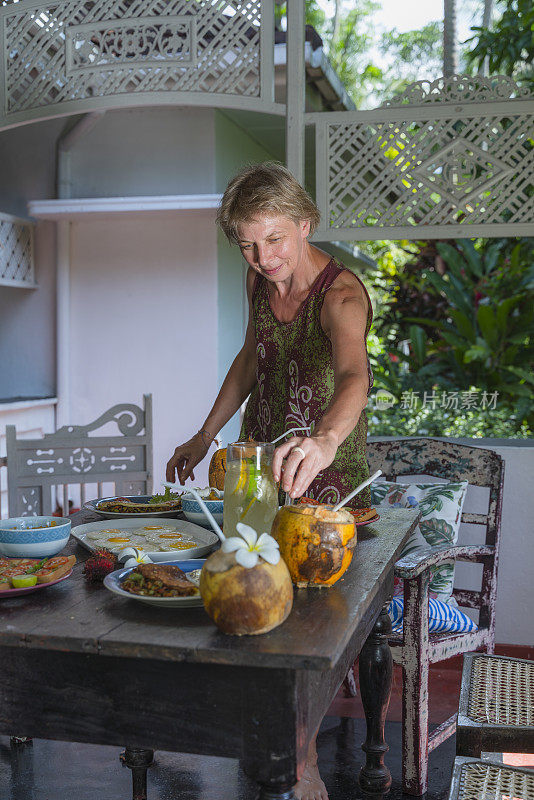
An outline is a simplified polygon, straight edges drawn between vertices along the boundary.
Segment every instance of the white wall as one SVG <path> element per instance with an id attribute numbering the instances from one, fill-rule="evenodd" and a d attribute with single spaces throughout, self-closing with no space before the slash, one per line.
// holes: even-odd
<path id="1" fill-rule="evenodd" d="M 70 419 L 79 424 L 87 423 L 116 402 L 141 402 L 143 393 L 153 393 L 154 427 L 154 486 L 158 487 L 164 478 L 165 465 L 176 445 L 188 439 L 201 425 L 217 393 L 217 269 L 216 236 L 213 211 L 194 211 L 72 223 L 71 304 L 71 404 Z M 197 482 L 206 486 L 208 459 L 196 472 Z"/>
<path id="2" fill-rule="evenodd" d="M 500 550 L 496 620 L 496 642 L 534 645 L 534 490 L 534 442 L 526 446 L 519 446 L 511 444 L 490 446 L 505 459 L 505 484 L 502 519 L 502 540 Z"/>
<path id="3" fill-rule="evenodd" d="M 534 493 L 532 489 L 534 477 L 534 443 L 525 441 L 470 439 L 453 439 L 456 443 L 485 447 L 498 453 L 505 461 L 505 473 L 499 566 L 498 570 L 495 642 L 506 644 L 534 644 L 534 625 L 532 609 L 534 605 Z M 455 572 L 455 587 L 480 590 L 482 566 L 458 561 Z M 487 513 L 489 490 L 469 486 L 463 511 L 475 513 Z M 485 526 L 461 524 L 459 534 L 459 544 L 484 543 Z"/>
<path id="4" fill-rule="evenodd" d="M 30 289 L 0 286 L 0 402 L 20 398 L 41 398 L 55 395 L 56 388 L 55 321 L 55 224 L 41 221 L 37 226 L 35 238 L 35 276 L 38 287 Z"/>
<path id="5" fill-rule="evenodd" d="M 90 131 L 76 142 L 71 153 L 72 197 L 191 194 L 214 193 L 215 183 L 214 111 L 210 109 L 180 107 L 176 108 L 147 108 L 107 112 Z"/>

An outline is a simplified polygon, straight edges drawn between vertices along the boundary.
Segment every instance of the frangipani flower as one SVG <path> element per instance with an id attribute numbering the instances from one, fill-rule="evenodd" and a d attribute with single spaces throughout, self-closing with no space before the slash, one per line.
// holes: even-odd
<path id="1" fill-rule="evenodd" d="M 131 547 L 126 547 L 120 551 L 119 560 L 127 559 L 124 564 L 125 567 L 134 567 L 141 563 L 153 563 L 151 559 L 146 555 L 142 549 Z"/>
<path id="2" fill-rule="evenodd" d="M 246 568 L 253 568 L 258 562 L 259 558 L 262 558 L 269 563 L 273 565 L 277 564 L 280 559 L 279 545 L 273 537 L 266 533 L 262 533 L 258 538 L 257 532 L 251 527 L 243 523 L 238 523 L 236 527 L 240 536 L 227 538 L 222 544 L 222 551 L 226 553 L 235 552 L 235 558 L 237 563 Z"/>

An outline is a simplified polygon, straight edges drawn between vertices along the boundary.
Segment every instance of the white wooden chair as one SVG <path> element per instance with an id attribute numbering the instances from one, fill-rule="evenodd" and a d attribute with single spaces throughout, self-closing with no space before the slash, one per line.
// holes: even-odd
<path id="1" fill-rule="evenodd" d="M 15 425 L 6 426 L 6 445 L 9 517 L 53 514 L 54 488 L 56 501 L 68 516 L 70 486 L 79 486 L 81 504 L 85 502 L 87 484 L 95 484 L 95 496 L 101 495 L 103 484 L 111 482 L 114 486 L 115 495 L 138 495 L 152 493 L 152 396 L 144 395 L 142 408 L 133 404 L 117 404 L 86 426 L 68 425 L 39 439 L 17 439 Z M 118 435 L 89 435 L 110 423 L 117 423 Z"/>
<path id="2" fill-rule="evenodd" d="M 381 468 L 386 480 L 403 482 L 402 476 L 425 475 L 456 482 L 467 480 L 470 485 L 489 488 L 488 512 L 484 514 L 462 512 L 462 522 L 486 526 L 485 544 L 437 548 L 430 554 L 409 555 L 395 565 L 395 575 L 404 580 L 404 618 L 402 635 L 389 638 L 394 662 L 402 666 L 403 696 L 402 710 L 403 724 L 402 787 L 405 794 L 420 796 L 428 790 L 428 753 L 456 732 L 456 713 L 429 734 L 428 725 L 428 687 L 429 665 L 466 652 L 484 650 L 491 654 L 494 649 L 495 607 L 504 469 L 504 460 L 491 450 L 426 438 L 368 442 L 367 455 L 371 472 Z M 428 634 L 428 610 L 430 567 L 452 559 L 482 564 L 481 591 L 454 588 L 453 595 L 459 606 L 479 610 L 478 631 L 464 633 Z M 356 687 L 350 670 L 345 682 L 346 693 L 354 695 Z"/>

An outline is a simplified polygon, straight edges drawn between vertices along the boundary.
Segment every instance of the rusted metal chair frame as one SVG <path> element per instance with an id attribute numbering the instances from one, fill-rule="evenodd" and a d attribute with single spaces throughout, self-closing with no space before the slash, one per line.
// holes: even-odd
<path id="1" fill-rule="evenodd" d="M 534 725 L 526 725 L 511 723 L 506 724 L 489 721 L 485 722 L 474 719 L 470 709 L 471 687 L 475 659 L 486 659 L 488 655 L 477 653 L 464 654 L 463 668 L 456 737 L 456 750 L 458 755 L 480 758 L 482 752 L 493 752 L 497 753 L 508 752 L 534 753 Z M 491 659 L 516 665 L 525 664 L 534 667 L 534 662 L 528 660 L 508 657 L 491 655 Z M 522 698 L 525 703 L 534 703 L 534 698 Z M 534 683 L 531 690 L 534 692 Z M 512 687 L 508 686 L 507 691 Z"/>
<path id="2" fill-rule="evenodd" d="M 402 786 L 405 793 L 418 796 L 426 793 L 428 782 L 428 754 L 456 731 L 456 713 L 429 734 L 428 728 L 428 684 L 430 664 L 467 652 L 481 650 L 492 653 L 494 648 L 495 608 L 504 469 L 504 461 L 497 453 L 487 449 L 458 444 L 438 439 L 415 438 L 368 442 L 367 454 L 371 471 L 381 469 L 386 479 L 392 481 L 404 476 L 423 475 L 454 481 L 467 480 L 471 485 L 490 488 L 488 514 L 462 513 L 461 522 L 487 526 L 485 545 L 455 546 L 435 550 L 429 555 L 411 555 L 396 564 L 395 575 L 404 580 L 404 620 L 402 637 L 390 639 L 394 662 L 402 666 L 403 682 L 402 714 L 403 722 Z M 483 564 L 481 591 L 454 589 L 453 594 L 459 606 L 479 610 L 478 630 L 474 632 L 428 635 L 428 608 L 430 567 L 453 559 Z M 350 675 L 345 685 L 350 686 Z"/>

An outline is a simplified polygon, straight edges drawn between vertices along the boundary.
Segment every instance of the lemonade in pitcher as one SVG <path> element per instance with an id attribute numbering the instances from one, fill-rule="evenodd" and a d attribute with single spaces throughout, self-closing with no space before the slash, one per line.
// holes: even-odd
<path id="1" fill-rule="evenodd" d="M 272 471 L 272 459 L 275 448 L 274 444 L 253 442 L 238 442 L 227 446 L 226 470 L 224 490 L 224 506 L 223 527 L 226 536 L 234 536 L 236 532 L 236 523 L 242 522 L 254 528 L 259 535 L 264 532 L 270 533 L 271 527 L 278 508 L 278 489 L 275 483 Z"/>

